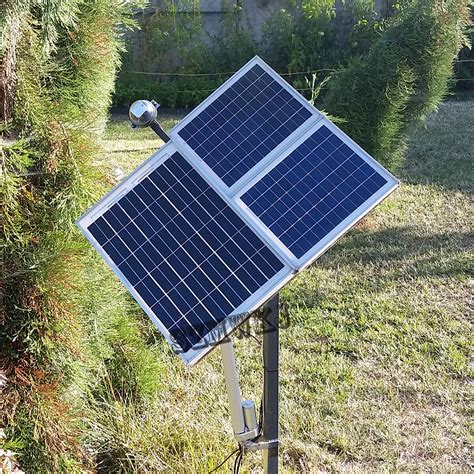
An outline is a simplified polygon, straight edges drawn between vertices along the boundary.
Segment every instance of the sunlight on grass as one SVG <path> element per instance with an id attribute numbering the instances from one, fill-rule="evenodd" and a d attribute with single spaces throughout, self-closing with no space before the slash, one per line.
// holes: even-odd
<path id="1" fill-rule="evenodd" d="M 127 116 L 113 116 L 109 122 L 102 145 L 104 150 L 104 155 L 97 165 L 103 167 L 108 170 L 112 179 L 116 178 L 118 168 L 126 175 L 132 171 L 140 164 L 152 155 L 163 143 L 162 141 L 150 128 L 132 129 L 128 121 Z M 163 128 L 167 131 L 180 120 L 180 116 L 174 116 L 167 115 L 158 117 Z"/>
<path id="2" fill-rule="evenodd" d="M 474 118 L 474 102 L 448 102 L 412 136 L 400 189 L 282 292 L 283 317 L 290 319 L 289 328 L 281 332 L 281 447 L 284 472 L 348 471 L 362 472 L 413 471 L 464 472 L 468 471 L 469 447 L 468 393 L 471 324 L 467 299 L 472 289 L 469 252 L 472 247 L 471 214 L 468 193 L 472 188 L 472 173 L 467 173 L 474 144 L 471 129 Z M 155 331 L 149 331 L 156 338 L 155 349 L 161 366 L 159 390 L 144 403 L 110 398 L 97 408 L 96 424 L 114 428 L 107 439 L 94 440 L 105 465 L 122 466 L 130 471 L 207 472 L 231 452 L 234 445 L 218 350 L 212 353 L 196 367 L 187 371 Z M 130 171 L 161 145 L 150 131 L 131 132 L 122 121 L 111 122 L 105 142 L 107 152 L 102 165 Z M 244 396 L 261 399 L 261 360 L 259 344 L 253 339 L 235 339 Z M 245 459 L 243 472 L 260 472 L 261 456 L 253 453 Z M 143 318 L 138 308 L 135 317 Z M 167 127 L 176 121 L 170 118 Z"/>

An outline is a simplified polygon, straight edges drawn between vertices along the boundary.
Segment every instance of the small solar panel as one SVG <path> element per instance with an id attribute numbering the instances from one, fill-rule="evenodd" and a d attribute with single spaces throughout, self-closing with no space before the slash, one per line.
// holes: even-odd
<path id="1" fill-rule="evenodd" d="M 290 93 L 288 89 L 275 74 L 263 69 L 262 65 L 256 64 L 231 84 L 219 93 L 186 124 L 178 127 L 177 134 L 217 175 L 228 186 L 232 186 L 250 170 L 310 118 L 318 113 L 307 102 Z"/>
<path id="2" fill-rule="evenodd" d="M 164 326 L 184 354 L 194 347 L 285 266 L 282 262 L 192 167 L 179 153 L 175 153 L 144 178 L 86 228 L 108 256 L 131 288 L 148 309 Z"/>
<path id="3" fill-rule="evenodd" d="M 313 107 L 258 58 L 254 58 L 170 132 L 171 140 L 78 220 L 78 225 L 187 364 L 194 364 L 250 314 L 279 290 L 299 270 L 307 266 L 371 209 L 397 187 L 397 180 Z"/>
<path id="4" fill-rule="evenodd" d="M 389 182 L 387 173 L 377 164 L 367 159 L 364 154 L 346 141 L 341 133 L 336 134 L 333 126 L 320 123 L 317 130 L 313 132 L 281 161 L 241 196 L 242 200 L 252 211 L 281 241 L 296 257 L 300 258 L 314 247 L 344 222 L 346 227 L 352 225 L 348 220 L 352 215 L 355 222 L 360 217 L 356 212 Z"/>

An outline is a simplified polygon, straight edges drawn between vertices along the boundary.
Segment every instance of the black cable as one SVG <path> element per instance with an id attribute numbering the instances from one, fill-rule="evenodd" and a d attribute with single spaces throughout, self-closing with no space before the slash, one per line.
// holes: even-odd
<path id="1" fill-rule="evenodd" d="M 229 455 L 216 467 L 210 471 L 209 470 L 209 474 L 211 474 L 216 471 L 221 467 L 236 453 L 242 450 L 240 446 Z"/>
<path id="2" fill-rule="evenodd" d="M 264 420 L 263 421 L 264 413 L 264 395 L 262 394 L 260 406 L 259 410 L 258 427 L 258 433 L 257 437 L 259 437 L 262 433 L 263 428 L 263 424 Z"/>
<path id="3" fill-rule="evenodd" d="M 244 330 L 245 329 L 240 328 L 240 332 L 241 332 L 252 338 L 261 346 L 262 342 L 254 335 L 252 334 L 248 331 Z"/>
<path id="4" fill-rule="evenodd" d="M 235 474 L 239 474 L 243 459 L 244 451 L 244 447 L 241 445 L 240 444 L 239 450 L 240 450 L 236 457 L 235 461 L 234 462 L 234 466 L 233 473 Z"/>

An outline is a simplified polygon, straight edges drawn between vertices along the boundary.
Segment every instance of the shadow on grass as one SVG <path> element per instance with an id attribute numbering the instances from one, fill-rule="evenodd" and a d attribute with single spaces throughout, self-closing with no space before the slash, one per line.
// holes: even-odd
<path id="1" fill-rule="evenodd" d="M 445 279 L 455 279 L 460 282 L 465 281 L 474 274 L 468 253 L 474 243 L 474 233 L 466 232 L 446 232 L 428 235 L 419 235 L 419 229 L 410 227 L 401 227 L 376 231 L 355 229 L 316 262 L 313 267 L 316 271 L 314 277 L 299 278 L 284 291 L 282 314 L 290 313 L 296 308 L 306 309 L 317 308 L 328 310 L 339 308 L 342 301 L 352 306 L 352 298 L 358 298 L 362 295 L 373 295 L 385 292 L 391 288 L 398 288 L 395 294 L 408 295 L 412 293 L 403 285 L 420 280 L 429 281 L 436 286 L 445 284 Z M 318 269 L 323 270 L 325 276 L 317 273 Z M 416 289 L 412 290 L 415 297 Z"/>
<path id="2" fill-rule="evenodd" d="M 372 295 L 386 291 L 389 287 L 399 286 L 401 282 L 414 281 L 418 279 L 431 280 L 440 280 L 451 278 L 464 281 L 474 274 L 467 251 L 474 245 L 474 234 L 466 232 L 449 232 L 430 235 L 418 235 L 415 228 L 406 227 L 377 231 L 355 230 L 315 263 L 315 267 L 329 271 L 329 275 L 340 275 L 341 280 L 321 284 L 318 277 L 299 280 L 295 287 L 291 286 L 285 293 L 286 304 L 282 305 L 282 314 L 296 306 L 306 308 L 327 307 L 328 302 L 338 294 L 345 295 L 343 299 L 363 293 Z"/>
<path id="3" fill-rule="evenodd" d="M 408 276 L 439 276 L 460 277 L 472 272 L 466 252 L 474 245 L 474 234 L 469 232 L 458 232 L 454 231 L 429 235 L 417 235 L 417 229 L 409 227 L 402 227 L 377 231 L 355 230 L 334 248 L 335 252 L 330 252 L 330 256 L 321 258 L 320 264 L 330 267 L 359 262 L 365 264 L 369 263 L 376 266 L 388 266 L 393 269 L 394 279 L 401 275 Z"/>

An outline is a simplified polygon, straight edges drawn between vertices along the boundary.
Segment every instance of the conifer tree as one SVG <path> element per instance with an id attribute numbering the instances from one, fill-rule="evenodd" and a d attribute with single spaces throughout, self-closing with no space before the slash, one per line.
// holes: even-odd
<path id="1" fill-rule="evenodd" d="M 78 471 L 87 467 L 88 457 L 82 442 L 84 428 L 83 413 L 88 391 L 89 370 L 93 364 L 84 307 L 93 303 L 79 299 L 84 283 L 82 278 L 87 246 L 79 237 L 74 222 L 86 206 L 103 192 L 105 179 L 93 164 L 97 151 L 97 139 L 105 120 L 120 56 L 122 27 L 130 25 L 130 13 L 135 4 L 118 0 L 5 0 L 0 9 L 1 38 L 0 61 L 0 121 L 3 135 L 0 152 L 2 219 L 2 280 L 3 306 L 0 315 L 0 358 L 1 392 L 0 425 L 7 439 L 0 442 L 19 452 L 21 465 L 28 472 Z"/>

